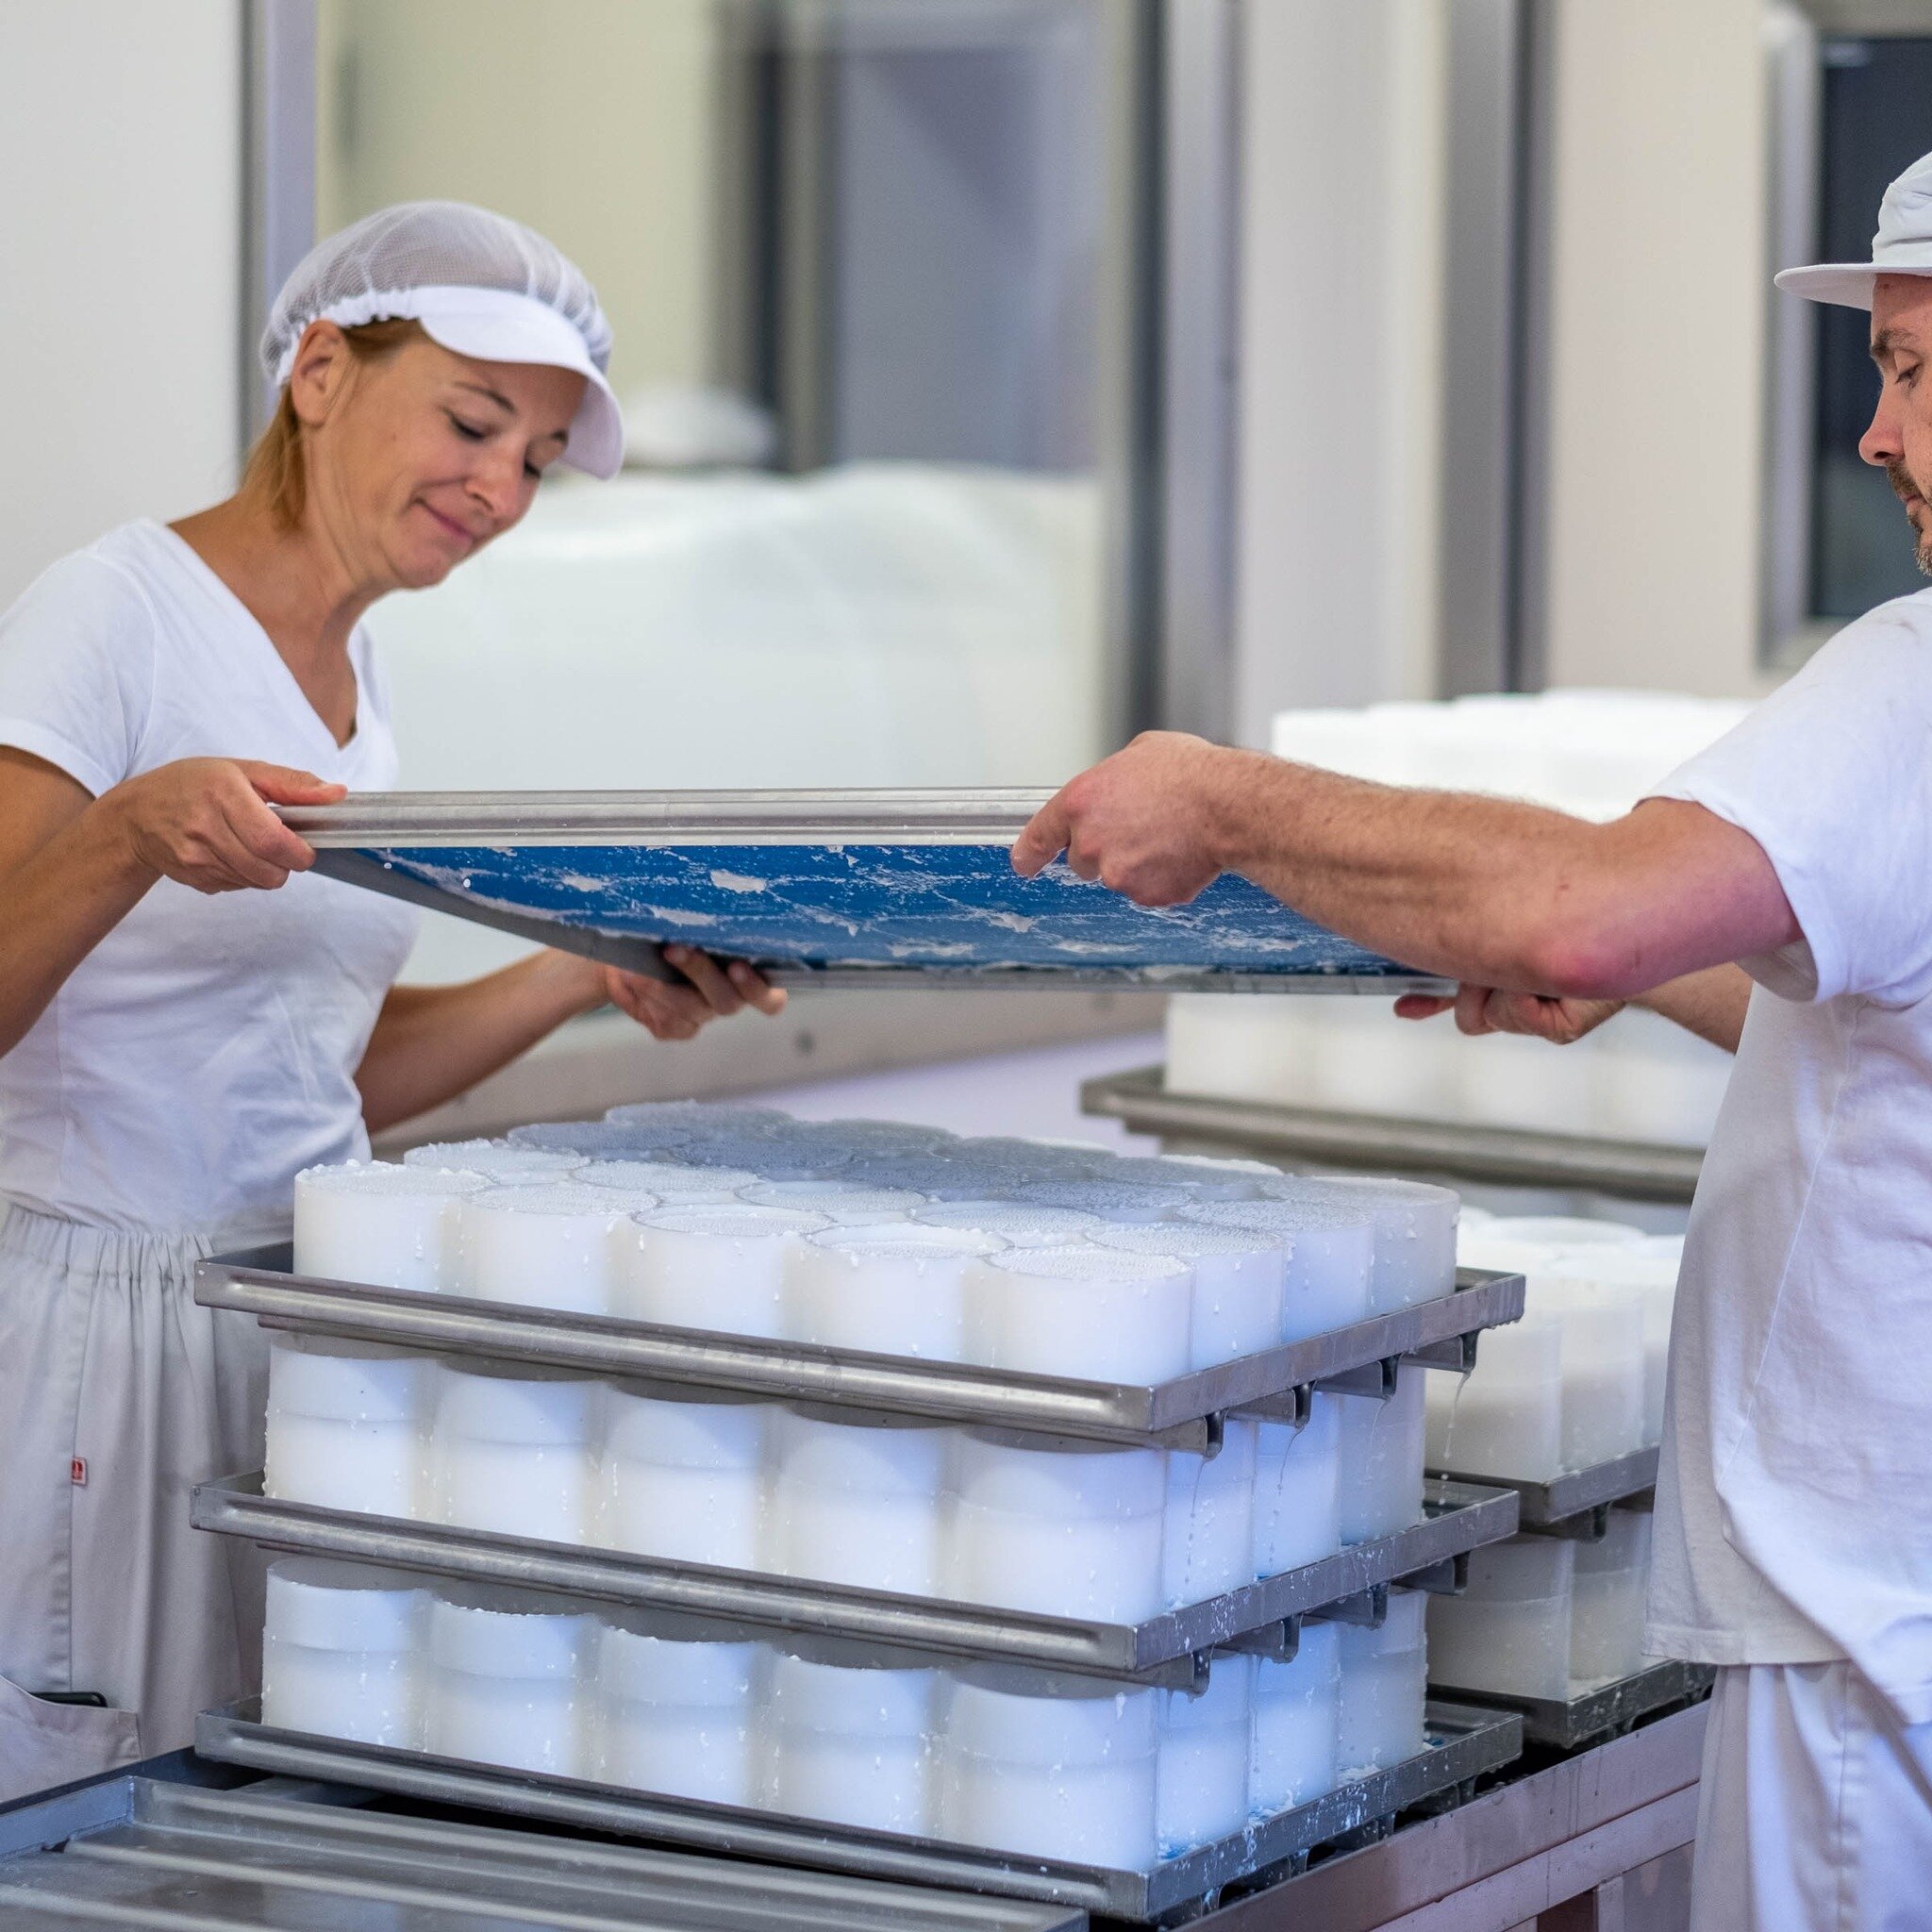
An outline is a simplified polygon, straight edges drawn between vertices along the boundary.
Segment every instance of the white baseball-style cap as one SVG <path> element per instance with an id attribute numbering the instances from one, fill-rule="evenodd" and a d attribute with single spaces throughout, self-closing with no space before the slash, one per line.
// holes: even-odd
<path id="1" fill-rule="evenodd" d="M 1932 154 L 1917 160 L 1888 186 L 1882 200 L 1871 263 L 1821 264 L 1786 269 L 1774 277 L 1776 288 L 1811 300 L 1869 310 L 1873 304 L 1874 284 L 1881 274 L 1932 276 Z"/>
<path id="2" fill-rule="evenodd" d="M 436 342 L 457 354 L 486 361 L 539 364 L 572 369 L 585 377 L 584 392 L 559 461 L 602 479 L 616 475 L 624 458 L 622 412 L 606 376 L 613 336 L 592 286 L 571 260 L 536 231 L 486 209 L 457 202 L 422 201 L 381 209 L 324 240 L 296 266 L 276 298 L 259 347 L 263 366 L 277 387 L 286 383 L 302 336 L 315 320 L 329 320 L 345 328 L 387 319 L 414 319 Z"/>

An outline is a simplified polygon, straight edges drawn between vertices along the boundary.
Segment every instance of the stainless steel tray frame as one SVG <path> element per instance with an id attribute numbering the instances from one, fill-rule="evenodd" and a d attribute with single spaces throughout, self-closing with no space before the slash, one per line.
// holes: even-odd
<path id="1" fill-rule="evenodd" d="M 1652 1445 L 1601 1464 L 1540 1482 L 1451 1471 L 1429 1471 L 1427 1478 L 1432 1493 L 1435 1485 L 1500 1487 L 1514 1491 L 1520 1500 L 1520 1528 L 1523 1533 L 1551 1535 L 1581 1541 L 1600 1541 L 1607 1532 L 1608 1511 L 1613 1505 L 1631 1503 L 1648 1496 L 1656 1487 L 1660 1451 Z"/>
<path id="2" fill-rule="evenodd" d="M 1417 1757 L 1146 1872 L 1017 1858 L 941 1841 L 629 1791 L 579 1780 L 506 1771 L 357 1742 L 325 1739 L 264 1726 L 253 1700 L 199 1718 L 195 1747 L 202 1756 L 298 1777 L 318 1778 L 752 1858 L 1054 1903 L 1143 1924 L 1190 1914 L 1231 1882 L 1298 1860 L 1313 1848 L 1499 1768 L 1521 1755 L 1522 1723 L 1514 1714 L 1444 1704 L 1428 1707 L 1429 1747 Z"/>
<path id="3" fill-rule="evenodd" d="M 1160 1066 L 1091 1079 L 1080 1090 L 1085 1112 L 1120 1121 L 1133 1131 L 1191 1145 L 1209 1145 L 1274 1159 L 1429 1174 L 1482 1184 L 1595 1191 L 1633 1200 L 1689 1204 L 1703 1162 L 1700 1152 L 1679 1147 L 1322 1110 L 1169 1091 Z M 1359 983 L 1363 991 L 1403 991 L 1372 980 Z"/>
<path id="4" fill-rule="evenodd" d="M 881 988 L 957 989 L 964 991 L 1129 991 L 1285 995 L 1442 993 L 1453 991 L 1452 983 L 1407 974 L 1351 974 L 1338 972 L 1257 974 L 1227 970 L 1088 966 L 974 966 L 864 964 L 823 965 L 792 961 L 760 961 L 759 969 L 769 983 L 793 991 L 873 991 Z M 568 951 L 668 983 L 684 983 L 686 975 L 667 963 L 657 941 L 550 921 L 477 900 L 460 900 L 359 850 L 318 849 L 313 870 L 320 874 L 541 945 Z"/>
<path id="5" fill-rule="evenodd" d="M 195 1266 L 195 1297 L 201 1305 L 253 1313 L 268 1327 L 839 1407 L 869 1413 L 914 1414 L 1023 1432 L 1212 1453 L 1229 1412 L 1302 1422 L 1312 1387 L 1386 1394 L 1399 1361 L 1462 1371 L 1473 1364 L 1479 1329 L 1521 1317 L 1524 1290 L 1523 1276 L 1459 1269 L 1456 1294 L 1151 1387 L 1111 1385 L 738 1337 L 297 1276 L 289 1242 L 204 1259 Z"/>
<path id="6" fill-rule="evenodd" d="M 333 806 L 285 808 L 280 816 L 318 851 L 317 872 L 364 888 L 665 980 L 680 979 L 653 941 L 593 932 L 447 895 L 386 865 L 362 848 L 526 845 L 1009 844 L 1051 793 L 1034 790 L 842 790 L 597 792 L 411 792 L 361 794 Z M 872 966 L 810 967 L 787 963 L 768 969 L 774 983 L 801 989 L 847 990 L 907 983 L 974 990 L 1105 989 L 1140 985 L 1165 991 L 1341 993 L 1451 991 L 1452 982 L 1416 974 L 1247 974 L 1232 971 L 1076 967 L 979 969 Z"/>
<path id="7" fill-rule="evenodd" d="M 275 1547 L 705 1618 L 714 1622 L 845 1639 L 951 1661 L 967 1658 L 1191 1689 L 1205 1681 L 1209 1652 L 1230 1648 L 1291 1657 L 1303 1616 L 1325 1615 L 1337 1621 L 1379 1622 L 1391 1583 L 1441 1591 L 1460 1588 L 1469 1550 L 1510 1535 L 1516 1524 L 1516 1499 L 1506 1490 L 1454 1490 L 1431 1501 L 1427 1519 L 1408 1529 L 1210 1600 L 1130 1624 L 1067 1619 L 769 1574 L 727 1570 L 265 1498 L 258 1473 L 199 1486 L 190 1504 L 194 1526 Z"/>
<path id="8" fill-rule="evenodd" d="M 777 1924 L 830 1932 L 1082 1932 L 1086 1919 L 1077 1909 L 703 1856 L 402 1812 L 367 1804 L 367 1792 L 271 1778 L 228 1790 L 170 1778 L 234 1774 L 180 1754 L 0 1814 L 0 1922 L 18 1932 L 48 1927 L 133 1925 L 187 1928 L 408 1926 L 423 1932 L 475 1932 L 491 1925 L 567 1924 L 608 1932 L 769 1932 Z"/>
<path id="9" fill-rule="evenodd" d="M 280 817 L 319 851 L 383 844 L 426 847 L 508 843 L 529 846 L 838 843 L 1010 843 L 1053 793 L 1039 789 L 830 789 L 600 791 L 415 791 L 361 793 L 331 806 L 281 808 Z"/>
<path id="10" fill-rule="evenodd" d="M 1707 1693 L 1716 1674 L 1711 1667 L 1674 1660 L 1660 1660 L 1626 1677 L 1589 1688 L 1567 1700 L 1519 1698 L 1505 1693 L 1430 1684 L 1431 1694 L 1453 1702 L 1512 1711 L 1523 1717 L 1524 1740 L 1562 1751 L 1572 1751 L 1624 1731 L 1644 1717 L 1695 1701 Z"/>

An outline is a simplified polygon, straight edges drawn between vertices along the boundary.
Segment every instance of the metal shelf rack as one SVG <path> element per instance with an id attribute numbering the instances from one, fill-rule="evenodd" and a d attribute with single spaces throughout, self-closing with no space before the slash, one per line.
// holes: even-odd
<path id="1" fill-rule="evenodd" d="M 253 1313 L 266 1327 L 843 1407 L 866 1413 L 911 1414 L 1021 1432 L 1210 1453 L 1230 1412 L 1299 1423 L 1314 1388 L 1386 1394 L 1399 1361 L 1461 1370 L 1471 1365 L 1480 1329 L 1521 1318 L 1524 1289 L 1522 1275 L 1458 1269 L 1457 1291 L 1446 1297 L 1146 1388 L 1114 1385 L 739 1337 L 294 1275 L 291 1246 L 282 1242 L 198 1262 L 194 1294 L 201 1305 Z"/>
<path id="2" fill-rule="evenodd" d="M 1132 1131 L 1199 1148 L 1208 1147 L 1275 1160 L 1431 1175 L 1466 1183 L 1598 1191 L 1638 1201 L 1688 1204 L 1693 1195 L 1703 1155 L 1694 1149 L 1307 1108 L 1169 1091 L 1163 1067 L 1155 1066 L 1090 1080 L 1080 1090 L 1085 1112 L 1120 1121 Z"/>
<path id="3" fill-rule="evenodd" d="M 1470 1550 L 1512 1533 L 1516 1500 L 1507 1491 L 1455 1488 L 1432 1496 L 1424 1522 L 1210 1600 L 1128 1624 L 1076 1620 L 762 1574 L 720 1569 L 267 1498 L 258 1474 L 198 1487 L 191 1499 L 194 1526 L 275 1548 L 703 1618 L 708 1622 L 858 1641 L 895 1655 L 955 1661 L 964 1658 L 1189 1690 L 1205 1681 L 1210 1652 L 1230 1648 L 1291 1658 L 1304 1616 L 1378 1623 L 1391 1584 L 1437 1591 L 1459 1589 Z"/>
<path id="4" fill-rule="evenodd" d="M 371 1791 L 265 1777 L 226 1789 L 238 1774 L 178 1753 L 125 1773 L 0 1811 L 0 1922 L 14 1928 L 131 1925 L 211 1928 L 407 1925 L 418 1932 L 476 1932 L 479 1925 L 568 1924 L 612 1932 L 667 1932 L 667 1927 L 755 1932 L 778 1919 L 832 1932 L 1084 1932 L 1086 1914 L 1076 1907 L 979 1895 L 506 1827 L 493 1822 L 416 1815 L 371 1802 Z"/>
<path id="5" fill-rule="evenodd" d="M 1711 1667 L 1674 1660 L 1659 1660 L 1624 1678 L 1579 1689 L 1567 1700 L 1538 1699 L 1430 1683 L 1431 1694 L 1450 1701 L 1515 1712 L 1523 1718 L 1524 1741 L 1568 1753 L 1630 1730 L 1639 1721 L 1698 1700 L 1707 1692 L 1715 1675 Z"/>
<path id="6" fill-rule="evenodd" d="M 1142 1872 L 1016 1857 L 941 1840 L 865 1830 L 540 1774 L 511 1772 L 354 1741 L 325 1739 L 264 1726 L 252 1702 L 203 1715 L 196 1729 L 200 1756 L 301 1778 L 320 1778 L 397 1793 L 436 1804 L 466 1806 L 753 1859 L 1048 1903 L 1143 1924 L 1191 1916 L 1224 1887 L 1275 1868 L 1290 1869 L 1311 1850 L 1502 1767 L 1521 1754 L 1522 1720 L 1511 1714 L 1443 1704 L 1428 1707 L 1426 1749 L 1417 1757 L 1341 1786 L 1325 1796 Z"/>
<path id="7" fill-rule="evenodd" d="M 1520 1500 L 1520 1532 L 1594 1541 L 1605 1536 L 1609 1507 L 1646 1497 L 1656 1489 L 1660 1451 L 1654 1445 L 1599 1464 L 1541 1482 L 1452 1471 L 1428 1471 L 1427 1483 L 1456 1488 L 1474 1484 L 1511 1489 Z"/>

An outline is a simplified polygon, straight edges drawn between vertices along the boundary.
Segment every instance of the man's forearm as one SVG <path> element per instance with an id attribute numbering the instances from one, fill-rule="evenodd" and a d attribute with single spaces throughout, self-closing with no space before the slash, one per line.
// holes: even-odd
<path id="1" fill-rule="evenodd" d="M 1574 999 L 1627 999 L 1690 973 L 1782 946 L 1800 935 L 1769 858 L 1749 835 L 1696 804 L 1655 799 L 1606 825 L 1514 801 L 1379 786 L 1175 733 L 1150 732 L 1070 781 L 1037 812 L 1013 843 L 1012 864 L 1030 877 L 1062 852 L 1071 870 L 1150 907 L 1191 900 L 1223 872 L 1236 872 L 1324 926 L 1421 971 L 1491 990 Z"/>
<path id="2" fill-rule="evenodd" d="M 1226 866 L 1318 922 L 1426 972 L 1486 984 L 1544 991 L 1553 967 L 1545 914 L 1560 901 L 1560 881 L 1587 865 L 1593 826 L 1531 806 L 1469 795 L 1415 791 L 1374 784 L 1274 759 L 1244 756 L 1228 803 L 1222 857 Z"/>
<path id="3" fill-rule="evenodd" d="M 1631 1003 L 1656 1012 L 1733 1055 L 1738 1048 L 1754 982 L 1736 965 L 1723 965 L 1672 980 Z"/>
<path id="4" fill-rule="evenodd" d="M 1733 956 L 1740 925 L 1770 929 L 1790 913 L 1755 844 L 1697 808 L 1664 802 L 1608 824 L 1594 824 L 1535 806 L 1471 794 L 1410 791 L 1368 783 L 1253 754 L 1231 754 L 1224 785 L 1224 863 L 1324 925 L 1424 971 L 1483 986 L 1582 997 L 1627 997 Z"/>

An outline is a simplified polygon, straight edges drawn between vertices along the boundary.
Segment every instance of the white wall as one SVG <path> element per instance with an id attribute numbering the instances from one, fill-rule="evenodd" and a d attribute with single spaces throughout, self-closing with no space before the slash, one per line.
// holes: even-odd
<path id="1" fill-rule="evenodd" d="M 1268 718 L 1283 708 L 1434 694 L 1436 646 L 1436 514 L 1441 435 L 1442 219 L 1445 157 L 1444 14 L 1434 0 L 1255 0 L 1244 11 L 1239 547 L 1237 730 L 1243 742 L 1266 745 Z"/>
<path id="2" fill-rule="evenodd" d="M 621 392 L 636 383 L 700 383 L 711 374 L 717 318 L 713 316 L 719 17 L 711 0 L 326 0 L 319 9 L 318 231 L 325 233 L 394 200 L 444 196 L 482 203 L 539 228 L 579 262 L 594 282 L 616 332 L 611 375 Z"/>
<path id="3" fill-rule="evenodd" d="M 1548 683 L 1673 687 L 1713 695 L 1751 695 L 1769 683 L 1756 668 L 1766 306 L 1765 78 L 1761 0 L 1557 0 L 1548 497 L 1544 524 Z M 1251 0 L 1246 11 L 1238 727 L 1245 742 L 1265 742 L 1266 718 L 1281 708 L 1433 693 L 1438 641 L 1436 574 L 1444 248 L 1445 8 L 1429 0 Z"/>
<path id="4" fill-rule="evenodd" d="M 236 458 L 240 213 L 240 8 L 208 0 L 64 0 L 0 7 L 0 367 L 9 461 L 0 532 L 0 608 L 58 556 L 137 514 L 171 518 L 219 497 L 231 487 Z"/>
<path id="5" fill-rule="evenodd" d="M 1760 0 L 1562 0 L 1557 22 L 1548 676 L 1551 683 L 1669 686 L 1709 694 L 1750 694 L 1762 683 L 1755 667 L 1767 265 L 1764 194 L 1765 93 Z"/>

